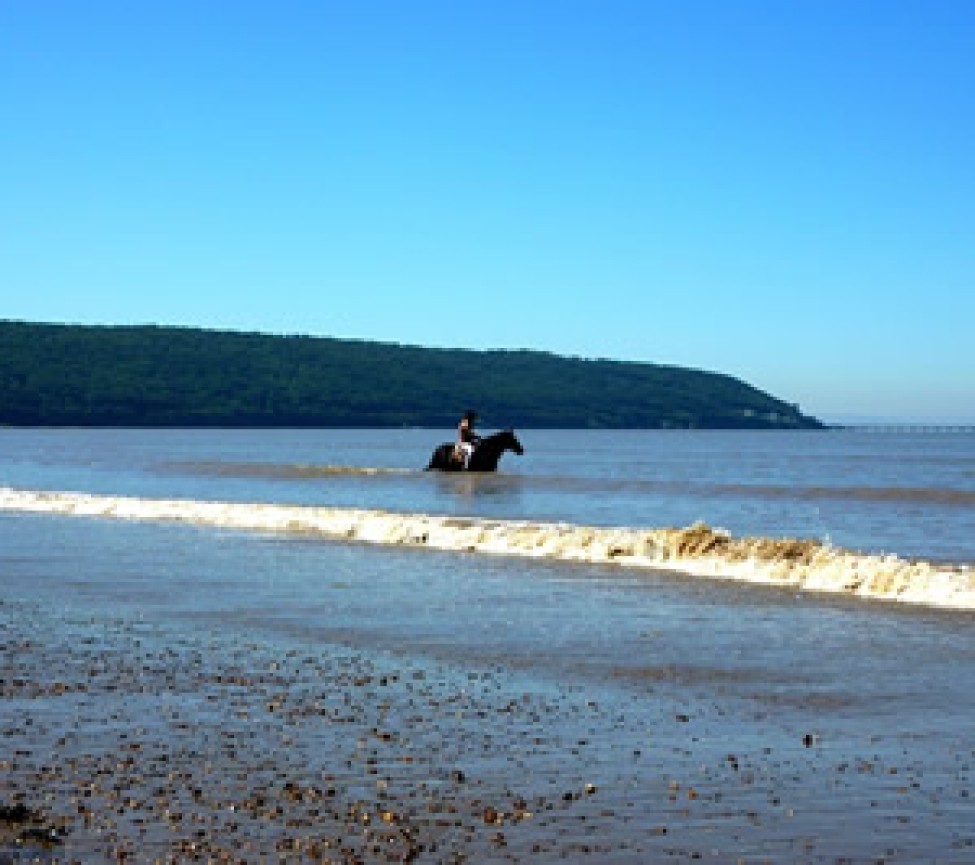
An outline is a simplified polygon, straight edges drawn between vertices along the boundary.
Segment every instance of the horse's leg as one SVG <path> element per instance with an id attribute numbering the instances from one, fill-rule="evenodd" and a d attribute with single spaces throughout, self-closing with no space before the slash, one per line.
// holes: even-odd
<path id="1" fill-rule="evenodd" d="M 481 445 L 475 450 L 472 456 L 467 470 L 482 473 L 487 472 L 492 472 L 496 470 L 500 455 L 492 443 L 486 443 L 482 441 Z"/>
<path id="2" fill-rule="evenodd" d="M 451 472 L 456 472 L 464 470 L 463 461 L 456 458 L 455 448 L 453 444 L 447 443 L 438 447 L 433 453 L 428 466 L 428 470 L 435 470 Z"/>

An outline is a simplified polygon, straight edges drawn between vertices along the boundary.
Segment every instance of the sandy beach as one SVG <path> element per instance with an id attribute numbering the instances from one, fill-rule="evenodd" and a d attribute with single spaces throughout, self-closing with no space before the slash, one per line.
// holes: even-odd
<path id="1" fill-rule="evenodd" d="M 618 737 L 607 749 L 599 740 L 601 727 L 627 723 L 574 692 L 515 693 L 504 671 L 461 674 L 455 669 L 389 660 L 379 664 L 358 653 L 276 653 L 256 644 L 227 647 L 205 642 L 170 646 L 152 626 L 67 622 L 59 634 L 30 625 L 28 611 L 3 606 L 3 736 L 7 746 L 0 797 L 6 809 L 2 829 L 6 860 L 27 856 L 45 861 L 515 861 L 528 855 L 571 859 L 585 854 L 635 861 L 646 848 L 643 796 L 657 798 L 658 821 L 650 830 L 664 839 L 699 795 L 676 779 L 657 778 L 655 791 L 633 789 L 633 779 L 618 771 L 607 788 L 605 763 L 621 767 L 640 753 L 620 754 Z M 694 853 L 677 837 L 663 846 L 675 852 Z"/>
<path id="2" fill-rule="evenodd" d="M 695 685 L 679 669 L 646 674 L 638 692 L 528 682 L 514 668 L 436 663 L 333 646 L 316 649 L 307 641 L 256 642 L 227 637 L 208 627 L 177 637 L 163 623 L 63 616 L 18 602 L 1 604 L 0 862 L 447 862 L 588 861 L 611 862 L 919 862 L 929 836 L 923 816 L 970 806 L 973 753 L 959 753 L 949 775 L 939 776 L 876 738 L 855 755 L 839 753 L 813 728 L 784 742 L 757 707 L 745 740 L 720 701 L 695 699 Z M 943 837 L 931 862 L 965 862 L 975 855 L 975 832 Z M 862 826 L 846 810 L 853 802 L 875 818 Z M 667 696 L 673 684 L 687 694 L 682 702 Z"/>

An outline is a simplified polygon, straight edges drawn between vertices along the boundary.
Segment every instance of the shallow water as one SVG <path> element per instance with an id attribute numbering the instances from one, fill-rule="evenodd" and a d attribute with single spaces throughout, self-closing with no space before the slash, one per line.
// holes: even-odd
<path id="1" fill-rule="evenodd" d="M 282 502 L 575 523 L 585 525 L 655 527 L 688 525 L 699 520 L 741 535 L 810 537 L 857 550 L 892 553 L 939 562 L 975 563 L 975 435 L 930 433 L 683 431 L 520 431 L 526 456 L 505 455 L 498 475 L 488 477 L 431 475 L 420 471 L 444 433 L 428 430 L 0 430 L 0 485 L 28 489 L 67 489 L 114 495 Z"/>
<path id="2" fill-rule="evenodd" d="M 5 579 L 0 621 L 10 663 L 0 678 L 91 683 L 85 671 L 124 659 L 99 693 L 4 695 L 0 726 L 12 753 L 37 751 L 37 758 L 19 757 L 0 788 L 0 798 L 49 776 L 39 767 L 70 762 L 89 784 L 105 767 L 102 755 L 134 739 L 166 769 L 156 777 L 143 768 L 124 784 L 126 802 L 142 801 L 177 769 L 206 791 L 212 783 L 228 801 L 251 793 L 274 753 L 267 789 L 280 789 L 285 779 L 337 778 L 343 807 L 398 808 L 421 824 L 432 784 L 467 817 L 457 836 L 436 834 L 440 851 L 461 851 L 480 861 L 581 858 L 631 863 L 666 854 L 674 861 L 807 861 L 965 862 L 975 841 L 970 822 L 975 725 L 967 708 L 975 681 L 975 646 L 969 615 L 907 611 L 855 601 L 827 601 L 760 588 L 698 583 L 664 575 L 630 579 L 613 570 L 472 557 L 151 524 L 51 518 L 18 515 L 0 520 Z M 481 816 L 487 802 L 510 815 L 524 799 L 536 816 L 503 826 L 507 845 L 500 851 Z M 123 834 L 116 823 L 95 838 L 75 824 L 67 846 L 91 861 L 110 861 L 101 839 Z M 305 694 L 353 712 L 351 725 L 317 727 Z M 294 707 L 270 725 L 242 721 L 279 699 Z M 144 855 L 169 849 L 141 823 L 131 833 Z M 400 750 L 362 750 L 379 729 L 395 735 Z M 233 735 L 237 756 L 228 764 L 214 743 Z M 43 803 L 55 813 L 73 808 L 65 792 Z M 219 679 L 250 682 L 249 688 L 212 690 Z M 254 765 L 245 782 L 233 782 L 243 760 Z M 389 687 L 348 683 L 391 678 Z M 246 830 L 264 840 L 273 825 Z M 377 800 L 376 779 L 387 779 Z"/>
<path id="3" fill-rule="evenodd" d="M 5 512 L 0 513 L 0 637 L 4 645 L 0 802 L 28 794 L 30 805 L 54 816 L 75 814 L 69 779 L 99 779 L 105 758 L 136 738 L 153 757 L 140 779 L 124 777 L 126 795 L 95 791 L 114 824 L 72 822 L 67 845 L 86 861 L 111 861 L 116 835 L 157 856 L 190 832 L 160 833 L 135 817 L 142 784 L 161 785 L 178 764 L 212 801 L 244 801 L 260 783 L 280 791 L 284 773 L 308 783 L 333 775 L 343 819 L 332 832 L 373 862 L 360 821 L 347 822 L 352 808 L 399 808 L 426 845 L 419 861 L 444 861 L 458 851 L 478 861 L 620 861 L 969 862 L 975 850 L 972 822 L 975 654 L 971 615 L 608 567 L 383 546 L 206 526 Z M 525 433 L 523 460 L 507 456 L 499 478 L 444 478 L 413 471 L 408 459 L 437 442 L 426 433 L 208 433 L 4 430 L 1 485 L 148 496 L 335 504 L 510 518 L 575 520 L 593 525 L 682 524 L 697 518 L 764 535 L 788 534 L 814 499 L 867 548 L 888 548 L 901 524 L 904 554 L 972 561 L 967 509 L 923 496 L 785 497 L 766 488 L 842 488 L 959 490 L 971 487 L 969 445 L 954 439 L 817 438 L 710 434 L 681 438 L 637 434 Z M 264 822 L 240 819 L 240 840 L 272 855 L 286 828 L 265 815 Z M 210 811 L 210 837 L 233 841 L 224 807 Z M 317 720 L 314 699 L 350 714 L 346 724 Z M 705 485 L 706 493 L 658 490 L 660 501 L 646 501 L 648 485 Z M 916 508 L 942 530 L 931 536 L 908 520 Z M 393 469 L 369 475 L 324 472 L 326 466 Z M 766 487 L 758 497 L 714 490 L 721 485 Z M 644 454 L 640 471 L 615 463 L 620 452 Z M 572 474 L 554 472 L 557 453 L 581 466 Z M 483 819 L 488 804 L 510 815 L 501 825 Z M 234 735 L 238 756 L 229 761 L 217 743 Z M 439 822 L 447 803 L 459 809 L 447 827 Z M 82 683 L 67 694 L 51 686 L 55 681 Z M 250 781 L 233 781 L 242 766 L 250 767 Z M 280 697 L 293 713 L 267 709 Z M 250 687 L 214 686 L 238 677 Z M 522 799 L 534 815 L 516 818 Z M 43 774 L 53 761 L 66 776 Z"/>

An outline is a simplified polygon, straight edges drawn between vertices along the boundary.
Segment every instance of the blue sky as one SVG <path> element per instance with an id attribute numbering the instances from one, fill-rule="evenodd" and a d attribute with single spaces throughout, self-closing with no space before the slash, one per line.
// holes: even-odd
<path id="1" fill-rule="evenodd" d="M 293 2 L 3 0 L 0 14 L 0 317 L 38 321 L 175 324 L 477 348 L 532 348 L 569 355 L 639 360 L 728 372 L 831 420 L 852 417 L 975 422 L 975 2 L 878 0 L 714 0 L 545 0 Z"/>

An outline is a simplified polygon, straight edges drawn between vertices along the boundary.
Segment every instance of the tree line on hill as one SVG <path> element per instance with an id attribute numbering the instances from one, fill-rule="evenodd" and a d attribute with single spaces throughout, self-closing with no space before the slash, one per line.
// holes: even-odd
<path id="1" fill-rule="evenodd" d="M 815 428 L 822 425 L 796 407 L 728 375 L 654 364 L 564 357 L 538 351 L 437 349 L 385 343 L 306 336 L 284 336 L 160 326 L 82 326 L 0 321 L 0 424 L 54 426 L 279 427 L 452 427 L 464 409 L 476 408 L 484 426 L 558 428 Z"/>

